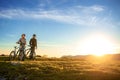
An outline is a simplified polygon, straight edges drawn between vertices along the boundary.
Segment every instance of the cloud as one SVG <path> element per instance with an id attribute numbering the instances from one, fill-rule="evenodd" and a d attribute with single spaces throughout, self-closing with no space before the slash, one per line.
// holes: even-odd
<path id="1" fill-rule="evenodd" d="M 11 19 L 16 18 L 22 16 L 20 17 L 25 17 L 26 16 L 27 18 L 27 12 L 21 9 L 11 9 L 7 10 L 2 10 L 0 13 L 0 18 L 6 18 Z"/>
<path id="2" fill-rule="evenodd" d="M 93 13 L 91 14 L 95 13 L 102 12 L 106 9 L 104 8 L 106 7 L 98 5 L 95 5 L 91 6 L 76 6 L 74 7 L 80 10 L 82 10 L 80 11 L 86 14 L 88 14 Z"/>
<path id="3" fill-rule="evenodd" d="M 104 11 L 104 6 L 95 5 L 91 7 L 90 8 L 90 9 L 95 11 L 98 12 Z"/>
<path id="4" fill-rule="evenodd" d="M 56 21 L 65 23 L 70 24 L 78 25 L 87 26 L 97 26 L 103 24 L 105 25 L 105 21 L 106 23 L 109 22 L 110 22 L 109 16 L 106 15 L 102 16 L 99 15 L 103 15 L 105 12 L 105 7 L 103 6 L 98 5 L 94 5 L 92 6 L 78 6 L 70 7 L 66 9 L 62 10 L 58 9 L 46 10 L 42 9 L 34 10 L 30 10 L 18 9 L 14 9 L 4 10 L 0 11 L 0 18 L 16 19 L 37 19 L 35 20 L 44 19 L 48 19 Z"/>

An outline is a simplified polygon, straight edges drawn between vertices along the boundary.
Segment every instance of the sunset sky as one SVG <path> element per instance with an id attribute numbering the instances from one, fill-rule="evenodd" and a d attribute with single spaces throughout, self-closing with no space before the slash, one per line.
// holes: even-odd
<path id="1" fill-rule="evenodd" d="M 55 57 L 53 56 L 58 57 L 64 55 L 84 55 L 84 54 L 85 50 L 82 53 L 82 48 L 88 46 L 88 48 L 84 48 L 87 51 L 90 46 L 92 46 L 92 44 L 88 44 L 93 42 L 98 39 L 93 39 L 99 37 L 99 35 L 102 35 L 102 38 L 105 37 L 104 39 L 100 39 L 98 40 L 103 40 L 102 45 L 106 44 L 107 46 L 110 45 L 114 47 L 114 50 L 111 52 L 119 53 L 120 45 L 120 0 L 0 0 L 0 36 L 1 34 L 0 43 L 0 54 L 9 54 L 9 53 L 13 48 L 15 45 L 19 46 L 15 43 L 20 39 L 22 33 L 26 33 L 27 45 L 29 42 L 29 40 L 35 32 L 36 36 L 37 34 L 38 45 L 37 54 L 44 55 Z M 87 38 L 90 41 L 85 42 Z M 105 43 L 105 40 L 107 42 L 111 41 L 109 42 L 111 43 Z M 89 54 L 89 52 L 86 52 L 85 54 Z M 85 46 L 80 46 L 83 44 Z M 96 44 L 98 43 L 100 42 L 96 42 Z M 87 45 L 85 44 L 88 43 Z"/>

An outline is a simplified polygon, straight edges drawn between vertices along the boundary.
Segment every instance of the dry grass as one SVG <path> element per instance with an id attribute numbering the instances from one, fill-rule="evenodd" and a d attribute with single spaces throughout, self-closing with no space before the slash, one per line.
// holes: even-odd
<path id="1" fill-rule="evenodd" d="M 3 79 L 14 80 L 116 80 L 120 79 L 120 62 L 117 60 L 114 61 L 110 60 L 96 59 L 98 60 L 80 60 L 62 59 L 44 59 L 40 59 L 36 61 L 33 61 L 27 60 L 23 62 L 17 61 L 1 61 L 0 64 L 0 73 L 1 79 L 5 78 Z"/>

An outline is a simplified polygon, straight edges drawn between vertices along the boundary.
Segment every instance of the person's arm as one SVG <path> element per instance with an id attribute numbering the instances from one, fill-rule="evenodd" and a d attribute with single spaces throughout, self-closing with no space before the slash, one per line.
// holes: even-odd
<path id="1" fill-rule="evenodd" d="M 36 40 L 36 50 L 37 48 L 37 38 Z"/>
<path id="2" fill-rule="evenodd" d="M 20 44 L 21 40 L 21 38 L 15 43 Z"/>
<path id="3" fill-rule="evenodd" d="M 26 38 L 25 41 L 25 46 L 27 42 L 26 43 Z"/>

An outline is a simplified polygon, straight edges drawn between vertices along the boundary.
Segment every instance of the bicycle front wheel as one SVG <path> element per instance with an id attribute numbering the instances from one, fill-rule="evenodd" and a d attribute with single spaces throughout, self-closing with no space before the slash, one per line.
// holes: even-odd
<path id="1" fill-rule="evenodd" d="M 9 60 L 14 60 L 15 58 L 15 51 L 11 51 L 9 55 Z"/>
<path id="2" fill-rule="evenodd" d="M 25 56 L 27 59 L 30 53 L 31 53 L 29 49 L 28 52 L 27 50 Z"/>

